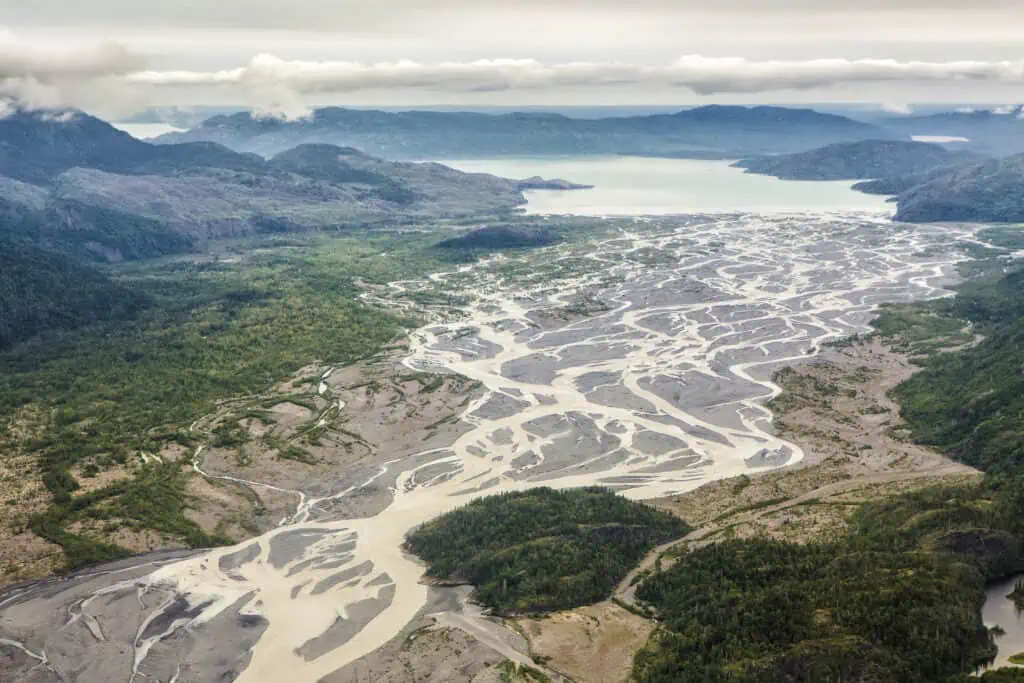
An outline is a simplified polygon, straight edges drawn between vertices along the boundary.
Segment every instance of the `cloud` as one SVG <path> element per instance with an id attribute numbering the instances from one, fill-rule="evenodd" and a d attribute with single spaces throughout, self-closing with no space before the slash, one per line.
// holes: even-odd
<path id="1" fill-rule="evenodd" d="M 744 95 L 812 90 L 852 84 L 895 83 L 973 83 L 1014 85 L 1024 83 L 1024 61 L 900 61 L 889 59 L 754 60 L 738 57 L 685 56 L 665 64 L 649 64 L 619 61 L 573 61 L 548 63 L 533 59 L 489 59 L 427 63 L 408 60 L 381 62 L 287 60 L 264 53 L 235 68 L 210 70 L 148 69 L 142 56 L 116 43 L 45 43 L 26 40 L 0 29 L 0 95 L 22 106 L 41 108 L 77 107 L 101 113 L 137 111 L 148 106 L 173 104 L 187 95 L 192 101 L 203 98 L 247 104 L 266 114 L 294 117 L 306 114 L 311 103 L 328 96 L 365 92 L 409 93 L 416 90 L 446 95 L 462 93 L 508 93 L 511 101 L 520 93 L 584 91 L 614 94 L 624 90 L 643 92 L 647 90 L 688 91 L 705 97 L 723 94 Z M 164 56 L 164 63 L 173 63 L 173 56 Z"/>
<path id="2" fill-rule="evenodd" d="M 133 83 L 158 86 L 226 86 L 257 87 L 271 85 L 286 87 L 300 94 L 351 92 L 368 89 L 423 88 L 463 91 L 574 87 L 602 87 L 614 85 L 663 85 L 685 88 L 701 94 L 758 92 L 814 88 L 843 83 L 902 81 L 986 81 L 1004 83 L 1024 83 L 1024 61 L 898 61 L 894 59 L 827 59 L 754 61 L 740 57 L 706 57 L 695 55 L 683 56 L 666 66 L 647 66 L 621 62 L 566 62 L 550 66 L 533 59 L 481 59 L 473 61 L 442 61 L 432 65 L 406 60 L 368 64 L 355 61 L 315 61 L 287 60 L 266 54 L 254 57 L 245 68 L 210 72 L 178 71 L 147 71 L 131 74 L 126 78 Z"/>
<path id="3" fill-rule="evenodd" d="M 713 4 L 703 0 L 633 0 L 627 4 L 617 0 L 517 0 L 511 12 L 509 3 L 498 0 L 430 0 L 346 0 L 327 4 L 321 0 L 291 0 L 283 12 L 280 0 L 252 0 L 211 3 L 187 2 L 150 2 L 135 0 L 95 0 L 73 3 L 63 0 L 8 0 L 4 13 L 7 21 L 20 26 L 64 24 L 79 26 L 143 25 L 166 30 L 190 26 L 223 27 L 232 29 L 257 28 L 343 29 L 355 31 L 386 30 L 400 24 L 421 22 L 424 17 L 437 14 L 447 24 L 469 15 L 486 15 L 497 29 L 513 13 L 529 13 L 532 19 L 555 12 L 573 12 L 583 20 L 594 12 L 614 12 L 624 17 L 638 13 L 656 14 L 671 20 L 708 14 L 723 14 L 735 20 L 751 14 L 759 18 L 768 15 L 791 16 L 808 12 L 854 14 L 911 12 L 919 14 L 918 23 L 927 18 L 926 14 L 948 11 L 957 13 L 960 26 L 978 21 L 977 16 L 995 12 L 1009 19 L 1018 16 L 1018 0 L 973 0 L 970 13 L 964 12 L 963 0 L 859 0 L 855 3 L 832 0 L 791 0 L 768 2 L 761 0 L 717 0 Z"/>
<path id="4" fill-rule="evenodd" d="M 464 91 L 654 84 L 687 88 L 700 94 L 741 93 L 815 88 L 841 83 L 900 81 L 988 81 L 1006 83 L 1024 83 L 1024 60 L 991 62 L 975 61 L 931 62 L 866 59 L 855 60 L 837 59 L 751 61 L 743 58 L 710 58 L 697 55 L 685 56 L 665 66 L 654 66 L 616 62 L 571 62 L 548 65 L 529 59 L 502 59 L 424 64 L 406 60 L 371 64 L 347 61 L 288 61 L 269 55 L 258 55 L 246 67 L 210 72 L 182 71 L 145 71 L 129 75 L 130 82 L 161 86 L 214 86 L 233 85 L 252 87 L 271 83 L 293 89 L 296 93 L 352 92 L 365 89 L 396 88 L 431 88 Z"/>
<path id="5" fill-rule="evenodd" d="M 909 115 L 913 113 L 913 110 L 911 106 L 905 103 L 889 102 L 880 104 L 880 108 L 883 112 L 900 115 Z"/>
<path id="6" fill-rule="evenodd" d="M 7 30 L 0 29 L 0 96 L 8 101 L 3 108 L 6 112 L 13 106 L 54 109 L 69 107 L 80 107 L 103 101 L 107 94 L 116 94 L 115 100 L 127 103 L 136 98 L 125 87 L 122 77 L 144 68 L 146 60 L 122 46 L 113 42 L 65 43 L 28 41 Z"/>
<path id="7" fill-rule="evenodd" d="M 840 84 L 896 82 L 954 82 L 1024 83 L 1024 61 L 959 61 L 943 62 L 901 61 L 885 59 L 834 59 L 753 61 L 742 58 L 710 58 L 697 55 L 684 56 L 667 65 L 648 65 L 618 62 L 571 62 L 548 65 L 532 59 L 499 59 L 427 64 L 410 61 L 400 61 L 369 64 L 347 61 L 309 61 L 285 60 L 269 55 L 259 55 L 244 67 L 217 71 L 144 71 L 127 75 L 128 82 L 159 88 L 176 87 L 239 88 L 259 109 L 295 115 L 303 111 L 302 101 L 312 96 L 375 90 L 429 89 L 445 92 L 487 92 L 569 88 L 602 89 L 618 86 L 653 86 L 684 89 L 701 95 L 761 93 L 821 88 Z"/>
<path id="8" fill-rule="evenodd" d="M 1001 106 L 991 109 L 992 114 L 999 115 L 1014 115 L 1018 114 L 1022 111 L 1024 111 L 1024 107 L 1020 105 L 1010 104 Z"/>
<path id="9" fill-rule="evenodd" d="M 30 78 L 43 82 L 48 82 L 66 79 L 87 79 L 136 71 L 143 67 L 144 60 L 120 45 L 112 42 L 104 42 L 70 45 L 31 42 L 20 38 L 11 31 L 0 29 L 0 78 Z"/>

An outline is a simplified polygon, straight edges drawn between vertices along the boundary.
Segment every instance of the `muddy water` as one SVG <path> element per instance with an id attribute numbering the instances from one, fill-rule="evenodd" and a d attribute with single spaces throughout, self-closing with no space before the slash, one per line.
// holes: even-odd
<path id="1" fill-rule="evenodd" d="M 1005 635 L 995 638 L 998 649 L 998 655 L 993 667 L 1010 666 L 1009 656 L 1024 652 L 1024 615 L 1007 596 L 1013 591 L 1017 577 L 991 585 L 986 591 L 986 599 L 982 613 L 984 624 L 990 628 L 997 625 L 1005 631 Z"/>
<path id="2" fill-rule="evenodd" d="M 256 540 L 255 556 L 226 575 L 219 561 L 226 552 L 164 568 L 152 580 L 190 596 L 208 618 L 252 594 L 244 610 L 269 622 L 240 681 L 315 680 L 379 647 L 410 621 L 427 599 L 426 588 L 417 582 L 423 568 L 398 550 L 405 534 L 415 526 L 480 495 L 540 486 L 613 485 L 637 500 L 689 490 L 708 480 L 798 462 L 804 453 L 774 436 L 764 402 L 779 393 L 770 376 L 775 368 L 813 352 L 818 345 L 862 329 L 878 303 L 940 296 L 956 257 L 944 246 L 959 233 L 953 228 L 908 228 L 859 215 L 755 217 L 748 215 L 630 223 L 597 243 L 536 252 L 519 261 L 499 258 L 419 281 L 394 284 L 392 306 L 415 294 L 445 292 L 469 302 L 412 334 L 408 364 L 414 370 L 455 372 L 480 382 L 486 391 L 463 415 L 474 428 L 446 449 L 428 453 L 420 461 L 391 463 L 395 500 L 387 510 L 370 519 L 334 520 L 317 512 L 317 502 L 307 500 L 293 523 Z M 349 637 L 311 661 L 292 654 L 330 630 L 340 615 L 352 627 Z M 371 565 L 364 579 L 340 584 L 325 593 L 309 589 L 341 570 L 333 560 L 343 546 L 349 566 Z M 272 550 L 300 531 L 308 540 L 275 565 Z M 584 294 L 597 302 L 591 315 L 574 315 Z"/>
<path id="3" fill-rule="evenodd" d="M 409 530 L 478 496 L 539 486 L 610 485 L 634 500 L 687 491 L 714 479 L 796 463 L 805 454 L 774 434 L 765 402 L 778 394 L 773 370 L 813 354 L 824 343 L 865 329 L 879 303 L 945 296 L 960 253 L 950 243 L 973 238 L 972 227 L 896 225 L 876 214 L 834 212 L 823 214 L 731 214 L 611 221 L 596 238 L 511 257 L 497 257 L 421 280 L 397 283 L 368 297 L 378 304 L 401 309 L 443 293 L 458 305 L 432 311 L 433 320 L 412 334 L 406 366 L 417 370 L 457 373 L 480 382 L 484 390 L 461 416 L 472 428 L 448 446 L 338 474 L 346 484 L 324 498 L 296 490 L 296 513 L 271 532 L 233 548 L 219 549 L 150 570 L 68 587 L 0 606 L 0 637 L 16 644 L 26 665 L 64 671 L 91 656 L 81 644 L 99 635 L 111 646 L 102 666 L 113 667 L 125 652 L 124 676 L 84 672 L 77 680 L 211 681 L 238 674 L 237 681 L 313 683 L 378 648 L 398 634 L 428 602 L 420 564 L 399 549 Z M 331 513 L 333 502 L 371 485 L 391 491 L 391 506 L 372 518 L 346 519 Z M 53 626 L 39 625 L 48 614 L 72 615 Z"/>

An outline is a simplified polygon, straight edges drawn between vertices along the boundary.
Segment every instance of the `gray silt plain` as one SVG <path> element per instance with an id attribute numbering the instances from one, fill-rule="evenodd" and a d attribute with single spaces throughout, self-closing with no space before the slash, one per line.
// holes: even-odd
<path id="1" fill-rule="evenodd" d="M 384 680 L 403 663 L 401 645 L 417 629 L 443 623 L 465 641 L 434 667 L 459 681 L 458 666 L 475 672 L 506 657 L 524 656 L 514 638 L 466 606 L 464 595 L 417 584 L 423 566 L 398 550 L 405 532 L 482 494 L 539 486 L 607 485 L 636 500 L 691 489 L 713 479 L 798 463 L 806 454 L 775 436 L 765 402 L 779 392 L 771 380 L 774 369 L 810 358 L 822 344 L 861 330 L 878 303 L 944 296 L 959 256 L 950 243 L 974 237 L 974 226 L 944 226 L 942 230 L 895 225 L 879 215 L 839 214 L 707 215 L 608 221 L 606 238 L 497 259 L 390 289 L 395 308 L 409 311 L 408 293 L 441 291 L 469 301 L 454 320 L 450 309 L 413 335 L 406 365 L 413 370 L 459 373 L 482 384 L 483 395 L 465 408 L 465 429 L 413 456 L 362 462 L 328 480 L 305 483 L 294 514 L 265 535 L 230 548 L 197 553 L 158 553 L 68 576 L 9 589 L 0 596 L 0 682 L 187 683 L 220 681 L 309 683 Z M 584 292 L 603 307 L 590 317 L 569 310 Z"/>

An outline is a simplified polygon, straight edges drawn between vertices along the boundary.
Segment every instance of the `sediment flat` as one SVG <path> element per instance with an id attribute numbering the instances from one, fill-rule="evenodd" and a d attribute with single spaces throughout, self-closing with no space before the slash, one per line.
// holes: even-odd
<path id="1" fill-rule="evenodd" d="M 242 545 L 28 587 L 0 598 L 0 650 L 10 654 L 9 679 L 103 681 L 114 680 L 205 681 L 347 681 L 354 671 L 383 673 L 373 654 L 403 660 L 393 644 L 425 615 L 437 591 L 420 582 L 424 567 L 401 549 L 409 530 L 477 496 L 538 486 L 610 485 L 632 499 L 672 498 L 716 480 L 810 462 L 817 457 L 775 426 L 767 403 L 782 391 L 772 377 L 777 369 L 815 356 L 825 343 L 862 331 L 878 303 L 945 296 L 959 257 L 949 244 L 973 236 L 972 226 L 903 226 L 871 214 L 686 216 L 608 222 L 606 235 L 509 257 L 489 258 L 452 272 L 367 290 L 366 301 L 404 311 L 415 309 L 414 296 L 435 291 L 464 298 L 468 305 L 434 311 L 431 322 L 414 332 L 383 375 L 400 389 L 376 396 L 342 369 L 323 368 L 322 396 L 308 415 L 288 406 L 278 411 L 297 425 L 338 426 L 312 476 L 280 463 L 239 467 L 218 451 L 186 453 L 201 476 L 265 492 L 275 501 L 273 523 Z M 477 644 L 486 638 L 509 659 L 522 650 L 517 643 L 495 640 L 494 624 L 472 610 L 440 608 L 433 621 Z M 464 387 L 431 388 L 430 381 L 395 380 L 403 374 L 456 378 Z M 407 403 L 425 408 L 383 418 L 380 407 Z M 476 672 L 489 668 L 487 657 L 474 655 Z"/>

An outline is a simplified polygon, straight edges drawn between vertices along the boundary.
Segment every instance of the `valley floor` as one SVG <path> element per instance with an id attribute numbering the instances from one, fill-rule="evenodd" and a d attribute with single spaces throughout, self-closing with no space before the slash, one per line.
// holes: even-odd
<path id="1" fill-rule="evenodd" d="M 949 282 L 957 257 L 934 247 L 949 242 L 950 230 L 896 230 L 882 219 L 843 215 L 808 224 L 806 217 L 710 216 L 604 225 L 591 238 L 533 255 L 499 256 L 462 264 L 431 263 L 434 276 L 409 280 L 428 258 L 348 247 L 341 253 L 268 254 L 249 266 L 271 279 L 293 267 L 313 268 L 281 302 L 240 291 L 259 303 L 226 312 L 214 306 L 194 326 L 199 338 L 231 338 L 203 368 L 212 375 L 238 357 L 274 360 L 245 369 L 266 378 L 297 356 L 306 367 L 269 389 L 243 381 L 231 400 L 211 400 L 210 385 L 201 384 L 204 416 L 159 442 L 143 441 L 124 463 L 101 452 L 80 462 L 52 459 L 84 489 L 62 501 L 55 486 L 45 529 L 76 552 L 75 538 L 92 540 L 78 561 L 112 550 L 99 542 L 124 526 L 126 550 L 146 550 L 129 535 L 168 530 L 148 547 L 238 542 L 175 562 L 141 557 L 121 573 L 18 588 L 0 598 L 0 628 L 12 660 L 8 671 L 43 670 L 85 681 L 140 677 L 196 683 L 227 675 L 243 680 L 417 680 L 425 650 L 444 652 L 431 664 L 453 682 L 570 677 L 585 682 L 596 659 L 610 681 L 628 673 L 632 654 L 645 643 L 653 623 L 634 614 L 629 578 L 615 602 L 520 622 L 516 633 L 473 609 L 463 588 L 418 584 L 424 566 L 399 550 L 408 531 L 481 495 L 549 486 L 611 485 L 633 499 L 651 499 L 699 527 L 686 541 L 690 547 L 728 538 L 773 537 L 804 541 L 837 533 L 856 505 L 937 479 L 971 479 L 973 472 L 911 444 L 886 391 L 911 373 L 908 359 L 872 340 L 809 359 L 809 351 L 864 328 L 878 303 L 934 297 Z M 168 517 L 133 519 L 154 492 L 188 493 Z M 427 305 L 435 316 L 404 343 L 392 343 L 402 320 Z M 88 412 L 64 419 L 62 449 L 98 419 Z M 345 315 L 330 316 L 317 289 L 338 289 Z M 639 570 L 670 561 L 674 544 L 651 554 Z M 201 634 L 238 655 L 215 661 Z M 149 487 L 140 490 L 114 481 L 122 470 Z M 257 333 L 270 330 L 290 353 L 282 355 Z M 119 651 L 94 660 L 93 639 Z M 795 244 L 785 254 L 769 248 L 781 240 Z M 116 639 L 103 631 L 107 623 L 119 624 Z M 775 427 L 764 402 L 774 396 Z M 331 285 L 339 264 L 352 269 Z"/>

